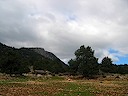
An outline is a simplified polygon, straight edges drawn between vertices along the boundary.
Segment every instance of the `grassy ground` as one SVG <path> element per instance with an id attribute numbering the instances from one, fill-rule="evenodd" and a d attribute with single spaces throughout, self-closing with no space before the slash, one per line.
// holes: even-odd
<path id="1" fill-rule="evenodd" d="M 105 79 L 89 80 L 70 80 L 65 77 L 53 76 L 55 77 L 48 77 L 50 78 L 44 77 L 22 77 L 18 78 L 14 77 L 13 78 L 9 77 L 0 77 L 0 96 L 128 96 L 128 83 L 127 79 L 112 79 L 114 80 L 109 79 Z"/>

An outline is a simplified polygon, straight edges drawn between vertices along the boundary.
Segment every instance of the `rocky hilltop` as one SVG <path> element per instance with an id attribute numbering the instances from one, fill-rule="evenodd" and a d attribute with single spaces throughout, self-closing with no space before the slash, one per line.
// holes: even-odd
<path id="1" fill-rule="evenodd" d="M 52 60 L 59 59 L 52 53 L 47 51 L 46 52 L 44 48 L 30 48 L 30 49 L 43 56 L 46 58 L 48 58 Z"/>

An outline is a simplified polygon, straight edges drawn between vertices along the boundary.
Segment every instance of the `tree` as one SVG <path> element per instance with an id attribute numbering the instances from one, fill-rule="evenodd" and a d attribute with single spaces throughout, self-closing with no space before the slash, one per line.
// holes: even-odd
<path id="1" fill-rule="evenodd" d="M 23 75 L 21 74 L 29 72 L 29 68 L 25 65 L 28 65 L 25 63 L 28 63 L 24 60 L 22 60 L 22 59 L 18 53 L 13 51 L 14 50 L 11 50 L 7 52 L 6 51 L 5 56 L 4 54 L 1 58 L 0 71 L 0 72 L 12 75 L 12 74 L 19 75 Z"/>
<path id="2" fill-rule="evenodd" d="M 72 59 L 68 62 L 69 66 L 69 70 L 72 75 L 76 75 L 76 74 L 78 70 L 78 68 L 79 64 L 74 60 Z"/>
<path id="3" fill-rule="evenodd" d="M 74 60 L 70 60 L 69 64 L 71 69 L 74 70 L 75 73 L 77 70 L 77 73 L 86 77 L 91 77 L 97 74 L 98 74 L 99 69 L 98 68 L 98 59 L 94 56 L 94 52 L 91 48 L 90 46 L 89 48 L 89 46 L 85 48 L 84 45 L 79 48 L 81 49 L 76 50 L 75 54 L 76 58 Z M 75 66 L 75 68 L 73 67 L 72 69 L 72 66 Z"/>
<path id="4" fill-rule="evenodd" d="M 122 74 L 128 74 L 128 65 L 126 64 L 122 65 L 118 65 L 117 68 L 117 70 L 118 68 L 117 73 Z"/>
<path id="5" fill-rule="evenodd" d="M 112 62 L 111 58 L 107 57 L 104 57 L 102 60 L 100 69 L 102 69 L 100 70 L 106 73 L 115 73 L 114 70 L 115 72 L 115 67 L 113 63 Z"/>

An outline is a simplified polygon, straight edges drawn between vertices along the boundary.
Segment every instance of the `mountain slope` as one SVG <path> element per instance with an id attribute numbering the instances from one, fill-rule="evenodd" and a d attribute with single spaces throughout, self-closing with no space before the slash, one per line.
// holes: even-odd
<path id="1" fill-rule="evenodd" d="M 26 66 L 32 66 L 35 68 L 33 69 L 47 70 L 51 72 L 57 73 L 64 72 L 68 71 L 68 66 L 57 57 L 52 53 L 44 50 L 43 48 L 21 48 L 19 49 L 12 47 L 7 46 L 1 43 L 0 44 L 0 59 L 2 62 L 1 57 L 6 56 L 7 53 L 11 51 L 12 52 L 21 55 L 19 56 L 20 61 L 25 62 Z"/>

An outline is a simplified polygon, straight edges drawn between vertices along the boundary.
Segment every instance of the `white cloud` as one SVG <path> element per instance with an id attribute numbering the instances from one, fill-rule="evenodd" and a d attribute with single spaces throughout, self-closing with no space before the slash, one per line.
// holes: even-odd
<path id="1" fill-rule="evenodd" d="M 128 9 L 128 4 L 127 0 L 84 0 L 86 1 L 80 0 L 26 0 L 12 0 L 1 0 L 0 3 L 0 41 L 7 44 L 13 46 L 18 47 L 29 46 L 27 47 L 35 46 L 42 47 L 49 51 L 51 51 L 65 61 L 73 57 L 74 51 L 78 49 L 81 45 L 90 46 L 96 51 L 96 55 L 101 59 L 106 55 L 111 57 L 114 61 L 118 60 L 118 55 L 123 55 L 128 54 L 127 38 L 128 34 L 128 18 L 127 16 L 128 12 L 127 7 Z M 113 54 L 109 52 L 110 47 L 111 48 L 119 51 L 119 54 Z"/>

